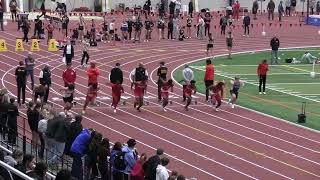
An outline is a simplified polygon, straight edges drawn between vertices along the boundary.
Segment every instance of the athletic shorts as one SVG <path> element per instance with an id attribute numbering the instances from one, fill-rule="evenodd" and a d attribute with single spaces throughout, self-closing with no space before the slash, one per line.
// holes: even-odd
<path id="1" fill-rule="evenodd" d="M 63 97 L 64 104 L 65 103 L 72 103 L 73 99 L 73 95 L 69 96 L 71 97 Z"/>
<path id="2" fill-rule="evenodd" d="M 238 98 L 238 94 L 239 92 L 238 91 L 230 90 L 230 94 L 233 95 L 231 94 L 235 94 L 236 98 Z"/>

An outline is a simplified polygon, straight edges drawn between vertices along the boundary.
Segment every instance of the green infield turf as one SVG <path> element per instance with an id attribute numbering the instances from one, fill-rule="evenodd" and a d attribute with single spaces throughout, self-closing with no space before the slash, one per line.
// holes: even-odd
<path id="1" fill-rule="evenodd" d="M 312 49 L 299 49 L 281 50 L 279 51 L 280 61 L 280 65 L 269 66 L 269 70 L 267 80 L 266 95 L 259 95 L 258 88 L 258 84 L 257 67 L 261 60 L 266 59 L 270 62 L 270 52 L 260 52 L 234 55 L 231 60 L 226 57 L 216 57 L 213 61 L 215 68 L 215 80 L 224 80 L 228 82 L 227 89 L 229 89 L 231 79 L 238 75 L 245 82 L 245 86 L 241 88 L 239 98 L 237 103 L 242 106 L 274 116 L 296 123 L 297 121 L 297 116 L 301 111 L 301 106 L 302 102 L 307 102 L 307 108 L 306 112 L 307 118 L 307 123 L 300 124 L 320 131 L 320 64 L 315 66 L 316 77 L 310 77 L 310 73 L 312 70 L 312 64 L 307 64 L 303 62 L 300 64 L 291 64 L 285 63 L 285 59 L 295 57 L 299 61 L 305 51 L 309 51 L 315 56 L 319 57 L 320 49 L 310 48 Z M 205 89 L 203 80 L 205 68 L 205 59 L 188 65 L 193 69 L 197 83 L 198 91 L 204 93 Z M 174 77 L 177 81 L 182 80 L 182 68 L 181 68 L 174 72 Z M 230 97 L 228 93 L 226 97 Z"/>

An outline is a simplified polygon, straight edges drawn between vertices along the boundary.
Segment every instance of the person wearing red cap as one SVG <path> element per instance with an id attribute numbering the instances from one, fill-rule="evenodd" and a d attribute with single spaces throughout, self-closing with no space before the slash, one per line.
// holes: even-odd
<path id="1" fill-rule="evenodd" d="M 268 67 L 267 60 L 264 60 L 258 65 L 257 72 L 259 79 L 259 94 L 262 94 L 261 87 L 263 87 L 263 94 L 266 94 L 265 89 L 267 75 Z"/>
<path id="2" fill-rule="evenodd" d="M 76 71 L 73 69 L 72 68 L 71 64 L 69 64 L 68 63 L 67 68 L 63 73 L 62 78 L 63 76 L 64 86 L 67 87 L 69 86 L 67 85 L 73 84 L 74 86 L 76 79 Z"/>

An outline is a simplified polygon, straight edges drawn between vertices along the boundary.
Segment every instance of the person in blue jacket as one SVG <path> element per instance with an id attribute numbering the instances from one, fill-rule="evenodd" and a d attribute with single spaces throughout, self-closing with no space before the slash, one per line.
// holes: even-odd
<path id="1" fill-rule="evenodd" d="M 82 161 L 82 159 L 81 158 L 86 154 L 88 150 L 88 146 L 90 142 L 94 132 L 92 129 L 83 129 L 82 131 L 76 138 L 72 144 L 70 150 L 73 156 L 72 170 L 71 171 L 72 176 L 80 180 L 84 179 L 83 178 Z"/>
<path id="2" fill-rule="evenodd" d="M 125 170 L 123 171 L 124 177 L 125 180 L 129 179 L 130 173 L 137 159 L 137 153 L 135 149 L 136 141 L 135 139 L 129 139 L 127 142 L 127 146 L 123 146 L 121 151 L 125 153 L 124 157 L 126 166 Z"/>

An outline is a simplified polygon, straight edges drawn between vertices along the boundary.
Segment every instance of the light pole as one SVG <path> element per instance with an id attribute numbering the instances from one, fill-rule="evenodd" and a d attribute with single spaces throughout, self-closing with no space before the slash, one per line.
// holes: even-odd
<path id="1" fill-rule="evenodd" d="M 309 5 L 309 0 L 307 0 L 307 20 L 306 24 L 309 25 L 309 7 L 310 3 Z"/>

